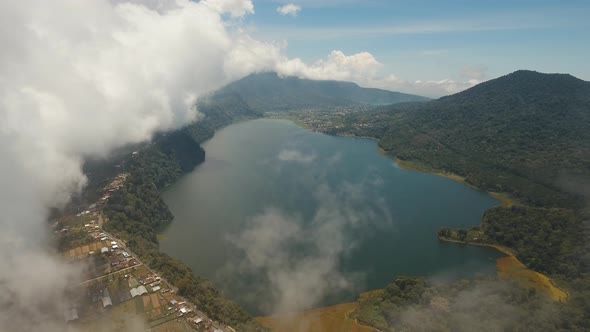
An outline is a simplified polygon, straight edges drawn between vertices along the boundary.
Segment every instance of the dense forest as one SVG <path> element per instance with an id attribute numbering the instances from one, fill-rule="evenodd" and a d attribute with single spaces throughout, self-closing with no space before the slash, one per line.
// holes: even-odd
<path id="1" fill-rule="evenodd" d="M 590 253 L 588 244 L 590 169 L 590 83 L 565 74 L 545 74 L 529 71 L 518 71 L 509 75 L 483 83 L 463 92 L 426 103 L 384 107 L 368 112 L 350 112 L 343 115 L 323 114 L 321 131 L 331 134 L 376 137 L 379 141 L 379 147 L 401 160 L 409 161 L 427 171 L 457 174 L 465 178 L 466 183 L 486 191 L 508 193 L 517 205 L 490 209 L 484 214 L 481 227 L 467 230 L 440 229 L 439 236 L 455 240 L 503 245 L 514 250 L 517 256 L 527 267 L 549 275 L 572 292 L 570 302 L 555 307 L 560 314 L 552 322 L 558 325 L 541 325 L 543 331 L 560 329 L 589 330 L 590 324 L 587 314 L 590 310 Z M 400 327 L 398 319 L 392 317 L 388 302 L 381 297 L 361 305 L 359 319 L 382 329 Z M 455 330 L 449 321 L 443 321 L 441 329 Z M 524 324 L 509 328 L 515 330 L 529 330 Z"/>
<path id="2" fill-rule="evenodd" d="M 492 279 L 478 278 L 471 280 L 463 280 L 450 283 L 412 277 L 399 277 L 384 289 L 363 294 L 359 301 L 359 306 L 352 316 L 361 323 L 375 327 L 382 331 L 587 331 L 590 323 L 587 313 L 590 309 L 580 296 L 563 305 L 556 304 L 533 289 L 526 289 L 513 284 Z M 585 296 L 590 295 L 590 287 L 576 289 Z"/>
<path id="3" fill-rule="evenodd" d="M 237 304 L 227 299 L 215 289 L 210 282 L 194 274 L 192 270 L 183 263 L 159 251 L 157 231 L 172 221 L 173 216 L 161 197 L 160 190 L 191 170 L 205 159 L 205 153 L 199 144 L 211 137 L 215 130 L 232 122 L 242 119 L 257 117 L 257 113 L 252 111 L 237 98 L 228 98 L 221 101 L 202 101 L 198 108 L 203 118 L 198 122 L 180 130 L 171 133 L 161 134 L 154 138 L 153 142 L 142 147 L 121 160 L 117 160 L 121 171 L 129 172 L 129 177 L 124 186 L 112 195 L 104 210 L 108 218 L 106 229 L 126 241 L 129 248 L 138 255 L 150 268 L 160 271 L 165 278 L 176 286 L 180 295 L 187 297 L 211 318 L 232 326 L 240 331 L 265 331 L 262 327 L 246 312 Z M 99 182 L 104 181 L 99 177 L 109 172 L 95 173 L 92 181 Z"/>
<path id="4" fill-rule="evenodd" d="M 378 138 L 380 147 L 400 159 L 421 162 L 435 169 L 457 174 L 466 177 L 466 182 L 484 190 L 509 193 L 529 205 L 580 208 L 584 203 L 583 198 L 567 188 L 568 184 L 579 178 L 587 180 L 590 167 L 590 84 L 569 75 L 557 74 L 544 74 L 528 71 L 519 71 L 512 74 L 486 82 L 460 93 L 429 102 L 404 108 L 393 106 L 382 112 L 353 113 L 333 121 L 338 123 L 325 131 L 332 134 L 351 134 Z"/>

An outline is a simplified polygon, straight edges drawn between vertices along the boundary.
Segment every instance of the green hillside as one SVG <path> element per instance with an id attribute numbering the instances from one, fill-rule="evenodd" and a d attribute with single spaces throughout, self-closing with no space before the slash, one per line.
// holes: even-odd
<path id="1" fill-rule="evenodd" d="M 379 146 L 391 155 L 427 171 L 454 173 L 463 176 L 467 183 L 488 191 L 503 192 L 512 195 L 522 205 L 494 208 L 485 212 L 481 228 L 453 231 L 443 228 L 439 234 L 478 232 L 478 242 L 509 246 L 529 268 L 549 275 L 571 293 L 569 301 L 563 304 L 541 304 L 532 289 L 526 294 L 520 294 L 516 288 L 504 293 L 500 303 L 512 305 L 523 310 L 524 317 L 538 317 L 528 321 L 523 318 L 515 320 L 513 326 L 503 326 L 508 330 L 589 330 L 588 313 L 590 309 L 590 248 L 588 243 L 590 212 L 588 203 L 590 183 L 590 83 L 565 74 L 546 74 L 530 71 L 518 71 L 511 74 L 483 83 L 463 92 L 426 103 L 402 108 L 394 106 L 379 111 L 330 116 L 326 113 L 311 120 L 301 113 L 297 119 L 310 124 L 321 118 L 323 131 L 331 134 L 376 137 L 379 141 Z M 406 313 L 431 307 L 434 293 L 450 304 L 466 294 L 462 291 L 454 295 L 442 286 L 420 289 L 418 294 L 408 294 L 396 281 L 383 292 L 361 300 L 356 319 L 383 330 L 414 329 L 403 318 Z M 457 317 L 432 313 L 436 330 L 459 330 Z M 488 305 L 498 294 L 494 292 L 477 308 L 486 312 L 488 316 L 503 315 L 496 305 Z M 536 328 L 531 328 L 540 317 L 547 318 Z M 479 293 L 481 282 L 474 281 L 474 289 Z"/>
<path id="2" fill-rule="evenodd" d="M 334 134 L 352 134 L 379 138 L 381 147 L 400 159 L 420 162 L 438 170 L 454 173 L 466 177 L 467 182 L 488 191 L 507 192 L 527 203 L 536 206 L 578 207 L 583 202 L 567 193 L 570 179 L 588 175 L 590 171 L 590 83 L 569 75 L 557 74 L 545 74 L 529 71 L 518 71 L 511 74 L 483 83 L 463 92 L 426 103 L 400 109 L 393 105 L 387 111 L 363 114 L 352 114 L 338 120 L 343 126 L 327 131 Z"/>

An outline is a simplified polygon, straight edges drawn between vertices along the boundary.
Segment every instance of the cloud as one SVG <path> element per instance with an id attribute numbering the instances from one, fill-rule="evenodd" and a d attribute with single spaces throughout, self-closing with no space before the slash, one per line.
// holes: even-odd
<path id="1" fill-rule="evenodd" d="M 365 87 L 371 87 L 435 97 L 455 93 L 466 89 L 480 83 L 480 80 L 471 78 L 464 81 L 459 81 L 448 79 L 435 81 L 431 80 L 423 81 L 419 80 L 415 81 L 404 80 L 392 75 L 383 75 L 382 70 L 382 65 L 371 53 L 365 52 L 350 55 L 346 55 L 342 51 L 334 50 L 327 57 L 310 65 L 297 58 L 292 59 L 282 58 L 276 64 L 276 70 L 279 74 L 319 80 L 337 80 L 354 82 Z"/>
<path id="2" fill-rule="evenodd" d="M 331 79 L 332 80 L 346 80 L 350 81 L 362 77 L 370 77 L 376 75 L 381 65 L 369 52 L 363 52 L 347 56 L 341 51 L 335 50 L 330 53 L 326 59 L 320 60 L 311 65 L 308 65 L 298 58 L 286 60 L 278 64 L 277 69 L 280 74 L 295 76 L 299 76 L 312 79 L 321 80 Z"/>
<path id="3" fill-rule="evenodd" d="M 289 162 L 306 163 L 310 163 L 314 161 L 317 157 L 315 154 L 306 154 L 298 150 L 290 149 L 282 149 L 277 157 L 277 158 L 282 161 Z"/>
<path id="4" fill-rule="evenodd" d="M 195 120 L 198 113 L 193 107 L 196 97 L 219 88 L 241 73 L 229 72 L 226 63 L 234 47 L 247 48 L 247 39 L 230 29 L 223 16 L 234 18 L 254 12 L 251 1 L 204 1 L 199 3 L 187 0 L 165 1 L 130 1 L 112 0 L 78 1 L 58 0 L 54 1 L 31 0 L 0 3 L 0 39 L 3 49 L 0 53 L 0 141 L 0 183 L 3 189 L 0 195 L 0 253 L 0 331 L 62 330 L 64 300 L 62 296 L 67 286 L 76 284 L 77 270 L 62 262 L 60 255 L 53 251 L 46 221 L 51 208 L 65 206 L 72 194 L 81 190 L 87 181 L 81 167 L 85 158 L 107 156 L 112 150 L 124 145 L 149 140 L 155 132 L 177 128 Z"/>
<path id="5" fill-rule="evenodd" d="M 390 317 L 394 317 L 396 329 L 407 331 L 434 331 L 439 330 L 462 331 L 499 331 L 516 330 L 520 327 L 527 326 L 532 330 L 546 329 L 553 330 L 558 319 L 558 307 L 545 298 L 529 296 L 528 302 L 533 304 L 523 305 L 522 300 L 514 300 L 517 294 L 527 292 L 510 283 L 497 280 L 479 280 L 457 292 L 449 291 L 451 287 L 438 286 L 449 293 L 438 295 L 433 291 L 423 293 L 420 303 L 407 305 L 401 312 L 392 312 Z"/>
<path id="6" fill-rule="evenodd" d="M 299 58 L 290 58 L 285 55 L 286 43 L 268 43 L 259 41 L 245 34 L 240 34 L 234 41 L 234 45 L 226 57 L 225 68 L 226 76 L 237 79 L 253 72 L 274 71 L 280 75 L 319 80 L 334 80 L 354 82 L 364 87 L 370 87 L 416 94 L 431 97 L 438 97 L 459 92 L 478 84 L 481 80 L 465 76 L 463 80 L 450 79 L 434 80 L 406 80 L 383 72 L 383 66 L 370 52 L 361 52 L 348 55 L 340 50 L 333 50 L 324 58 L 312 63 L 308 63 Z"/>
<path id="7" fill-rule="evenodd" d="M 221 14 L 228 14 L 232 17 L 241 17 L 247 14 L 254 14 L 254 7 L 252 2 L 248 0 L 200 0 L 204 5 L 209 7 Z"/>
<path id="8" fill-rule="evenodd" d="M 301 7 L 297 5 L 291 3 L 283 5 L 277 8 L 277 12 L 282 15 L 285 16 L 292 16 L 294 17 L 298 15 L 301 10 Z"/>
<path id="9" fill-rule="evenodd" d="M 371 233 L 375 224 L 392 225 L 391 213 L 380 201 L 366 203 L 366 195 L 373 191 L 372 183 L 365 181 L 357 183 L 344 183 L 337 187 L 331 187 L 320 179 L 310 191 L 316 206 L 312 214 L 306 218 L 296 213 L 290 213 L 280 208 L 271 206 L 249 220 L 245 229 L 229 238 L 230 242 L 238 252 L 228 263 L 223 272 L 225 276 L 224 284 L 230 285 L 251 305 L 255 306 L 262 314 L 293 312 L 311 308 L 320 304 L 329 296 L 337 295 L 342 293 L 355 294 L 363 288 L 364 275 L 354 272 L 343 272 L 340 265 L 342 260 L 349 256 L 354 250 L 361 236 L 357 230 L 363 229 L 363 235 Z"/>

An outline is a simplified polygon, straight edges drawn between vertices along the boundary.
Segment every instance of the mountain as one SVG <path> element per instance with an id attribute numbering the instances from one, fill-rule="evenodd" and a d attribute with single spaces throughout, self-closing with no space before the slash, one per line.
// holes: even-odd
<path id="1" fill-rule="evenodd" d="M 421 102 L 430 100 L 425 97 L 372 88 L 363 88 L 354 83 L 349 82 L 312 80 L 293 77 L 281 77 L 274 73 L 259 73 L 251 75 L 229 84 L 217 92 L 214 96 L 221 96 L 232 94 L 240 96 L 250 108 L 260 112 L 298 110 L 311 108 L 316 109 L 320 108 L 357 105 L 382 105 L 406 102 Z"/>
<path id="2" fill-rule="evenodd" d="M 463 176 L 466 183 L 487 191 L 507 193 L 518 200 L 502 202 L 509 206 L 500 206 L 487 210 L 483 216 L 481 227 L 458 230 L 441 229 L 439 235 L 447 233 L 464 234 L 452 239 L 472 243 L 483 243 L 508 247 L 525 266 L 537 272 L 546 274 L 561 287 L 569 291 L 569 300 L 554 307 L 549 320 L 530 319 L 538 307 L 547 300 L 530 289 L 508 289 L 505 284 L 497 294 L 527 315 L 508 329 L 557 330 L 588 330 L 590 323 L 587 313 L 590 306 L 590 247 L 588 222 L 590 218 L 589 192 L 590 184 L 590 83 L 566 74 L 547 74 L 522 70 L 478 85 L 463 92 L 418 105 L 403 108 L 394 106 L 379 112 L 366 112 L 322 117 L 322 130 L 332 134 L 376 137 L 382 149 L 404 161 L 400 165 L 428 172 L 449 172 Z M 466 321 L 450 318 L 461 309 L 451 303 L 463 303 L 466 297 L 453 295 L 465 282 L 433 289 L 418 279 L 401 278 L 381 291 L 373 292 L 360 298 L 358 308 L 352 316 L 360 322 L 382 330 L 397 329 L 460 330 Z M 426 309 L 429 325 L 406 325 L 417 321 L 401 321 L 404 312 L 416 312 L 421 304 Z M 431 310 L 438 298 L 452 308 L 442 316 Z M 481 309 L 486 318 L 498 305 L 487 307 L 489 301 L 473 307 Z M 485 280 L 472 280 L 472 290 L 480 287 Z"/>
<path id="3" fill-rule="evenodd" d="M 462 92 L 425 103 L 403 108 L 392 106 L 387 111 L 376 114 L 357 114 L 345 120 L 350 125 L 339 130 L 362 136 L 373 136 L 380 139 L 380 146 L 400 159 L 419 162 L 435 169 L 454 173 L 464 176 L 467 182 L 488 191 L 507 192 L 535 206 L 562 206 L 579 204 L 570 195 L 564 194 L 571 178 L 588 177 L 590 166 L 590 83 L 566 74 L 547 74 L 521 70 L 505 76 L 485 82 Z M 358 128 L 350 129 L 355 123 L 365 123 Z"/>

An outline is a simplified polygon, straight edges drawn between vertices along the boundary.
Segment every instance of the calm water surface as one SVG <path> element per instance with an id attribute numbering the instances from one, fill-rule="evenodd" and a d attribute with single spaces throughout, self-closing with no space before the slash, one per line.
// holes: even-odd
<path id="1" fill-rule="evenodd" d="M 375 142 L 370 140 L 329 136 L 304 130 L 288 121 L 263 119 L 232 125 L 220 131 L 204 145 L 207 154 L 205 162 L 166 190 L 163 197 L 175 216 L 173 223 L 161 236 L 161 250 L 186 263 L 198 274 L 211 280 L 230 297 L 257 315 L 268 312 L 281 295 L 281 288 L 288 287 L 318 293 L 314 285 L 332 289 L 310 305 L 326 305 L 352 300 L 361 291 L 383 287 L 400 275 L 418 275 L 439 278 L 454 278 L 495 273 L 495 260 L 502 255 L 488 248 L 441 243 L 435 238 L 439 227 L 466 227 L 479 225 L 483 211 L 499 203 L 487 195 L 445 178 L 403 170 L 396 166 L 393 160 L 379 154 Z M 296 276 L 297 271 L 305 271 L 306 277 Z"/>

